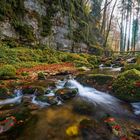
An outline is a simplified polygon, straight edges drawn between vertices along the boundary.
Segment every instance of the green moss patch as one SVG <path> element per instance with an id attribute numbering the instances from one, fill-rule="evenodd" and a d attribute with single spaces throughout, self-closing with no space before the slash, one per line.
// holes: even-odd
<path id="1" fill-rule="evenodd" d="M 115 95 L 121 99 L 129 101 L 140 101 L 140 87 L 138 83 L 140 82 L 140 71 L 136 70 L 137 69 L 134 69 L 126 71 L 124 73 L 120 74 L 116 80 L 114 81 L 113 86 L 113 91 Z"/>

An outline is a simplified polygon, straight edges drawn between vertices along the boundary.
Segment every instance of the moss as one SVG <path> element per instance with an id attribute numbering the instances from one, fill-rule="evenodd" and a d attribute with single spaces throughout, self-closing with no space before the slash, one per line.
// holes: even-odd
<path id="1" fill-rule="evenodd" d="M 98 74 L 91 74 L 87 76 L 91 79 L 92 79 L 92 80 L 100 85 L 106 84 L 112 81 L 114 80 L 112 79 L 114 79 L 112 75 Z"/>
<path id="2" fill-rule="evenodd" d="M 16 76 L 16 69 L 11 65 L 5 65 L 1 67 L 0 68 L 0 76 L 3 80 L 3 78 L 6 79 L 4 78 L 8 79 L 6 78 L 12 78 Z"/>
<path id="3" fill-rule="evenodd" d="M 35 94 L 40 95 L 44 94 L 45 90 L 45 88 L 41 86 L 30 86 L 32 87 L 27 87 L 23 88 L 23 94 L 32 94 L 37 93 Z"/>
<path id="4" fill-rule="evenodd" d="M 126 64 L 124 68 L 124 71 L 128 70 L 135 69 L 140 71 L 140 64 Z"/>
<path id="5" fill-rule="evenodd" d="M 2 88 L 0 88 L 0 99 L 5 99 L 14 97 L 11 95 L 13 94 L 9 94 L 9 89 L 4 87 Z"/>
<path id="6" fill-rule="evenodd" d="M 95 55 L 103 55 L 103 51 L 104 53 L 103 49 L 104 48 L 102 48 L 98 45 L 90 45 L 90 49 L 89 47 L 91 53 Z"/>
<path id="7" fill-rule="evenodd" d="M 29 41 L 35 41 L 35 37 L 33 32 L 33 28 L 30 26 L 26 24 L 23 24 L 23 22 L 15 20 L 16 21 L 13 21 L 12 25 L 13 25 L 15 29 L 20 35 L 22 37 L 28 40 Z"/>
<path id="8" fill-rule="evenodd" d="M 124 73 L 120 74 L 116 80 L 114 81 L 113 86 L 113 91 L 116 96 L 122 99 L 129 101 L 139 101 L 140 99 L 140 87 L 136 85 L 138 84 L 136 84 L 139 80 L 140 82 L 140 71 L 136 70 L 137 69 L 134 69 L 126 71 Z"/>
<path id="9" fill-rule="evenodd" d="M 139 66 L 140 64 L 140 55 L 138 55 L 137 58 L 137 62 L 136 62 Z"/>
<path id="10" fill-rule="evenodd" d="M 42 29 L 43 29 L 41 33 L 41 35 L 45 37 L 46 36 L 50 35 L 51 34 L 51 30 L 52 24 L 51 17 L 47 16 L 43 16 L 42 19 Z"/>
<path id="11" fill-rule="evenodd" d="M 21 47 L 14 48 L 10 48 L 7 44 L 0 44 L 0 64 L 10 64 L 16 67 L 16 68 L 25 67 L 31 67 L 42 63 L 45 64 L 47 63 L 48 64 L 66 62 L 70 62 L 74 63 L 77 67 L 85 66 L 89 68 L 94 68 L 94 66 L 98 65 L 99 61 L 97 57 L 93 55 L 85 54 L 79 54 L 63 52 L 60 52 L 47 47 L 47 45 L 44 50 L 38 49 L 32 49 Z"/>

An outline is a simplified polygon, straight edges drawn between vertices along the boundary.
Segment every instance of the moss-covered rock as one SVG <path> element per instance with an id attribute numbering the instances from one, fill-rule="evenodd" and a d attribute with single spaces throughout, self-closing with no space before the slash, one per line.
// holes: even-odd
<path id="1" fill-rule="evenodd" d="M 59 97 L 63 100 L 67 100 L 72 98 L 76 96 L 77 92 L 77 89 L 63 88 L 64 89 L 59 89 L 56 91 L 56 95 Z"/>
<path id="2" fill-rule="evenodd" d="M 83 82 L 81 83 L 85 85 L 86 83 L 89 84 L 95 84 L 102 85 L 107 84 L 113 81 L 114 77 L 112 75 L 98 74 L 89 74 L 85 76 L 86 75 L 81 74 L 77 76 L 77 80 Z"/>
<path id="3" fill-rule="evenodd" d="M 28 86 L 30 87 L 26 86 L 28 87 L 23 87 L 23 91 L 22 89 L 23 94 L 32 94 L 41 95 L 45 93 L 45 88 L 41 86 Z"/>
<path id="4" fill-rule="evenodd" d="M 116 96 L 120 98 L 121 99 L 129 101 L 140 101 L 140 84 L 139 86 L 140 78 L 140 71 L 136 70 L 137 69 L 134 69 L 126 71 L 119 75 L 115 81 L 113 83 L 113 92 L 115 95 Z"/>
<path id="5" fill-rule="evenodd" d="M 140 64 L 128 64 L 126 65 L 125 66 L 123 70 L 125 71 L 128 70 L 135 69 L 140 71 Z"/>
<path id="6" fill-rule="evenodd" d="M 35 99 L 38 101 L 44 102 L 49 104 L 52 105 L 56 105 L 58 102 L 57 98 L 54 96 L 45 96 L 41 95 L 43 96 L 39 96 Z"/>
<path id="7" fill-rule="evenodd" d="M 2 87 L 4 88 L 0 88 L 0 100 L 3 99 L 12 98 L 13 96 L 9 91 L 9 90 L 10 89 L 6 88 Z"/>

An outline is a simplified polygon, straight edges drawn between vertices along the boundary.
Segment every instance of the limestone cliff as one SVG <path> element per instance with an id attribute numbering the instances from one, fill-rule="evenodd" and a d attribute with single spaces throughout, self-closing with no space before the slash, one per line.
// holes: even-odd
<path id="1" fill-rule="evenodd" d="M 33 47 L 37 46 L 41 44 L 49 46 L 59 50 L 65 51 L 80 52 L 87 52 L 94 53 L 102 44 L 102 38 L 99 33 L 99 27 L 100 14 L 99 10 L 100 10 L 101 0 L 76 0 L 78 1 L 72 0 L 32 0 L 0 0 L 0 40 L 8 42 L 13 47 L 18 46 L 18 44 L 23 44 L 27 46 L 31 46 Z"/>

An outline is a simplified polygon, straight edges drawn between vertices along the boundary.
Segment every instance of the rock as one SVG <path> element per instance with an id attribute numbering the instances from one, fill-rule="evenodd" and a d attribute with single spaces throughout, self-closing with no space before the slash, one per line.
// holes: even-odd
<path id="1" fill-rule="evenodd" d="M 131 101 L 135 102 L 140 100 L 140 88 L 138 82 L 139 84 L 140 78 L 140 71 L 139 71 L 135 69 L 131 69 L 131 70 L 126 71 L 122 73 L 118 76 L 116 80 L 115 79 L 112 86 L 114 95 L 119 98 L 123 100 L 130 101 Z"/>
<path id="2" fill-rule="evenodd" d="M 40 86 L 36 86 L 30 87 L 31 86 L 27 87 L 23 87 L 22 92 L 24 94 L 30 94 L 41 95 L 45 93 L 45 88 Z"/>
<path id="3" fill-rule="evenodd" d="M 112 63 L 112 60 L 109 60 L 105 62 L 104 65 L 106 67 L 111 67 Z"/>
<path id="4" fill-rule="evenodd" d="M 39 72 L 38 75 L 38 80 L 46 80 L 46 76 L 44 72 Z"/>
<path id="5" fill-rule="evenodd" d="M 83 139 L 88 140 L 109 140 L 112 136 L 109 130 L 109 129 L 102 124 L 94 120 L 86 119 L 82 119 L 84 120 L 80 121 L 79 126 L 79 131 L 81 132 Z"/>
<path id="6" fill-rule="evenodd" d="M 0 88 L 0 100 L 7 99 L 8 98 L 12 98 L 14 95 L 11 94 L 8 89 L 3 87 L 4 88 Z"/>
<path id="7" fill-rule="evenodd" d="M 73 111 L 79 114 L 84 115 L 94 115 L 95 113 L 95 108 L 94 104 L 91 103 L 91 102 L 83 100 L 80 98 L 78 99 L 76 99 L 73 103 Z"/>
<path id="8" fill-rule="evenodd" d="M 140 130 L 135 129 L 131 132 L 134 134 L 138 136 L 140 136 Z"/>
<path id="9" fill-rule="evenodd" d="M 90 69 L 84 66 L 83 67 L 79 67 L 78 70 L 81 71 L 90 71 Z"/>
<path id="10" fill-rule="evenodd" d="M 75 97 L 78 92 L 77 93 L 77 89 L 63 88 L 64 89 L 59 89 L 56 91 L 56 95 L 62 99 L 63 100 L 67 100 L 72 98 Z"/>
<path id="11" fill-rule="evenodd" d="M 81 83 L 85 85 L 89 85 L 93 86 L 94 85 L 95 87 L 95 84 L 100 85 L 106 85 L 104 84 L 109 85 L 111 85 L 109 84 L 113 81 L 114 77 L 112 75 L 98 74 L 89 74 L 85 76 L 86 75 L 81 74 L 79 75 L 78 75 L 76 79 L 81 82 Z"/>
<path id="12" fill-rule="evenodd" d="M 44 95 L 36 97 L 37 102 L 38 101 L 45 102 L 51 105 L 55 105 L 59 102 L 58 101 L 57 97 L 53 96 L 42 96 Z"/>
<path id="13" fill-rule="evenodd" d="M 127 59 L 127 63 L 136 63 L 137 61 L 138 60 L 134 57 L 132 58 Z"/>
<path id="14" fill-rule="evenodd" d="M 93 74 L 89 75 L 90 78 L 100 85 L 106 84 L 111 81 L 113 80 L 113 76 L 112 75 L 98 74 Z"/>
<path id="15" fill-rule="evenodd" d="M 25 0 L 24 2 L 24 6 L 29 12 L 34 11 L 38 13 L 43 16 L 47 15 L 46 14 L 46 7 L 38 2 L 39 1 L 33 0 Z"/>

